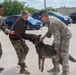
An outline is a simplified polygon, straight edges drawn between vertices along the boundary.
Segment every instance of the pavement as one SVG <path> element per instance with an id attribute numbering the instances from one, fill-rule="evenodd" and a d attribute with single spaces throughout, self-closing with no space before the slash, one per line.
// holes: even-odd
<path id="1" fill-rule="evenodd" d="M 20 67 L 17 65 L 18 60 L 17 57 L 16 53 L 8 37 L 8 35 L 6 36 L 1 30 L 0 36 L 0 40 L 2 44 L 3 53 L 2 57 L 0 61 L 0 66 L 3 67 L 4 67 L 4 71 L 0 73 L 0 75 L 26 75 L 24 74 L 19 74 Z M 31 74 L 29 75 L 57 75 L 53 73 L 47 73 L 47 70 L 52 68 L 53 67 L 52 60 L 50 59 L 46 59 L 45 62 L 44 66 L 44 70 L 42 73 L 38 68 L 38 55 L 37 55 L 35 47 L 33 43 L 28 41 L 27 39 L 26 42 L 29 47 L 29 52 L 27 56 L 25 61 L 28 67 L 26 68 Z M 72 37 L 70 41 L 69 54 L 71 54 L 76 60 L 76 24 L 71 24 L 67 27 L 71 30 L 73 36 Z M 27 30 L 26 33 L 31 33 L 39 35 L 38 34 L 44 35 L 47 31 L 47 27 L 44 27 L 38 30 Z M 69 62 L 69 66 L 70 68 L 69 75 L 76 75 L 76 63 L 74 63 L 70 61 Z M 46 38 L 44 41 L 44 43 L 49 44 L 51 45 L 53 41 L 53 36 L 52 38 L 48 39 L 50 38 Z M 60 73 L 56 74 L 59 75 L 62 73 L 62 67 L 60 64 Z"/>

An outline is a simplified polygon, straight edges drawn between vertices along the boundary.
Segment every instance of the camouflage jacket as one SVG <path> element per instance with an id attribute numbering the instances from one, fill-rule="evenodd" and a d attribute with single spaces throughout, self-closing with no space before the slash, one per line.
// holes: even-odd
<path id="1" fill-rule="evenodd" d="M 8 32 L 8 28 L 2 16 L 0 16 L 0 32 L 2 30 L 6 35 Z"/>
<path id="2" fill-rule="evenodd" d="M 71 32 L 68 28 L 62 21 L 55 17 L 50 16 L 49 19 L 49 21 L 47 25 L 48 29 L 48 33 L 47 31 L 46 35 L 49 39 L 50 38 L 52 34 L 54 37 L 54 39 L 55 49 L 58 50 L 60 49 L 60 43 L 63 38 L 65 38 L 70 39 L 72 36 Z"/>

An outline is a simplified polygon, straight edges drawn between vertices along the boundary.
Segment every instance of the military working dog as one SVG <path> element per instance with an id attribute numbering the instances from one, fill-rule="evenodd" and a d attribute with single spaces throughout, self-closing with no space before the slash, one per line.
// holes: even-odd
<path id="1" fill-rule="evenodd" d="M 41 41 L 40 40 L 41 35 L 33 35 L 30 41 L 34 44 L 35 44 L 36 51 L 38 55 L 38 60 L 39 68 L 41 71 L 41 73 L 44 69 L 44 64 L 45 58 L 54 58 L 58 55 L 56 55 L 56 50 L 55 52 L 54 46 L 51 46 L 47 44 L 45 44 Z M 73 62 L 76 62 L 76 61 L 69 53 L 69 60 Z M 59 59 L 59 63 L 62 64 L 62 60 L 60 56 Z"/>

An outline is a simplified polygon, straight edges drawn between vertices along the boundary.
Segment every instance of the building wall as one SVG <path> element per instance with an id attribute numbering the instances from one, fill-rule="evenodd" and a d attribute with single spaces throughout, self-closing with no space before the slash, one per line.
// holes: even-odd
<path id="1" fill-rule="evenodd" d="M 76 12 L 76 7 L 68 8 L 66 7 L 62 8 L 64 7 L 60 8 L 57 8 L 57 12 L 61 13 L 63 15 L 68 15 L 68 17 L 71 13 Z"/>

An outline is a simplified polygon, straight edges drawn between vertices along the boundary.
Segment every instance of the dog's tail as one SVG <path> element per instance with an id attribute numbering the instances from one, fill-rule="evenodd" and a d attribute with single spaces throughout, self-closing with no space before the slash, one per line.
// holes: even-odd
<path id="1" fill-rule="evenodd" d="M 70 54 L 69 56 L 69 60 L 73 62 L 76 62 L 76 58 L 75 60 Z"/>

